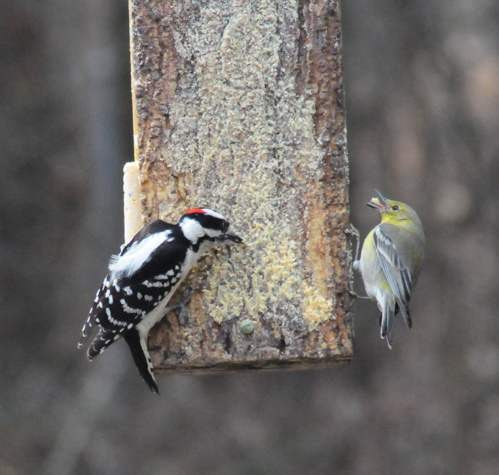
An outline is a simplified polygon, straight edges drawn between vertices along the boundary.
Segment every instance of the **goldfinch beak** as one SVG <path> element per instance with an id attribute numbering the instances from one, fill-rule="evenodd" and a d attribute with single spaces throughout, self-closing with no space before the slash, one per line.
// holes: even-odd
<path id="1" fill-rule="evenodd" d="M 385 197 L 377 190 L 375 190 L 375 194 L 378 196 L 373 197 L 366 205 L 370 207 L 376 209 L 380 211 L 386 210 L 388 206 Z"/>

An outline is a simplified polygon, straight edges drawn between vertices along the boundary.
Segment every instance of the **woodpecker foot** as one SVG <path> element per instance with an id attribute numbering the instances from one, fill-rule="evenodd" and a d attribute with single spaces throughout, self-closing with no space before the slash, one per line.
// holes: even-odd
<path id="1" fill-rule="evenodd" d="M 166 314 L 172 311 L 177 311 L 177 317 L 178 321 L 181 326 L 185 326 L 189 321 L 189 315 L 188 306 L 190 302 L 192 296 L 193 290 L 192 288 L 188 288 L 185 293 L 183 298 L 179 303 L 166 307 L 165 314 Z"/>

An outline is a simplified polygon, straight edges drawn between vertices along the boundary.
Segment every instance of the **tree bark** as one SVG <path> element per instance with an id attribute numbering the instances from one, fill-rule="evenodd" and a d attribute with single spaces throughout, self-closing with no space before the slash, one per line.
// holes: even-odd
<path id="1" fill-rule="evenodd" d="M 139 164 L 143 217 L 146 222 L 159 217 L 174 223 L 187 207 L 210 207 L 224 214 L 232 224 L 231 229 L 245 239 L 245 246 L 233 247 L 230 258 L 224 250 L 203 259 L 183 287 L 193 289 L 187 321 L 172 312 L 151 332 L 150 345 L 156 369 L 218 369 L 330 363 L 351 359 L 352 351 L 349 286 L 352 260 L 346 234 L 349 225 L 348 170 L 341 48 L 340 6 L 338 1 L 247 0 L 191 1 L 130 0 L 132 81 L 135 157 Z"/>

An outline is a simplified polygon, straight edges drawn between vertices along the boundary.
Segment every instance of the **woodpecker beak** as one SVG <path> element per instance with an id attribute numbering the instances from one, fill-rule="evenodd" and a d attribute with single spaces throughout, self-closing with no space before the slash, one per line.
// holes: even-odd
<path id="1" fill-rule="evenodd" d="M 225 234 L 222 236 L 222 240 L 225 241 L 231 241 L 235 243 L 241 243 L 244 241 L 239 236 L 232 234 Z"/>
<path id="2" fill-rule="evenodd" d="M 243 239 L 236 235 L 227 233 L 225 233 L 221 235 L 213 238 L 210 238 L 211 241 L 219 242 L 223 243 L 224 242 L 230 241 L 236 243 L 242 243 Z"/>
<path id="3" fill-rule="evenodd" d="M 373 197 L 366 205 L 381 212 L 386 210 L 388 207 L 386 200 L 386 198 L 377 190 L 375 190 L 375 194 L 378 196 Z"/>

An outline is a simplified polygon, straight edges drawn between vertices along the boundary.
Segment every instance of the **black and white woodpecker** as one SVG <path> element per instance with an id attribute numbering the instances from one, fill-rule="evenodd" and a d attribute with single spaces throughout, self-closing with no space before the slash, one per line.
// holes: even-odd
<path id="1" fill-rule="evenodd" d="M 130 349 L 134 360 L 142 377 L 153 392 L 159 393 L 158 387 L 147 345 L 149 331 L 170 310 L 167 306 L 176 290 L 203 253 L 213 245 L 232 242 L 239 243 L 243 241 L 240 237 L 228 233 L 229 223 L 221 214 L 206 208 L 194 208 L 185 212 L 177 224 L 170 224 L 161 220 L 157 220 L 146 226 L 133 237 L 130 242 L 123 246 L 119 254 L 111 257 L 108 268 L 108 273 L 98 291 L 83 328 L 78 348 L 81 348 L 92 326 L 97 324 L 100 329 L 87 350 L 88 359 L 92 360 L 120 337 L 124 338 Z"/>

